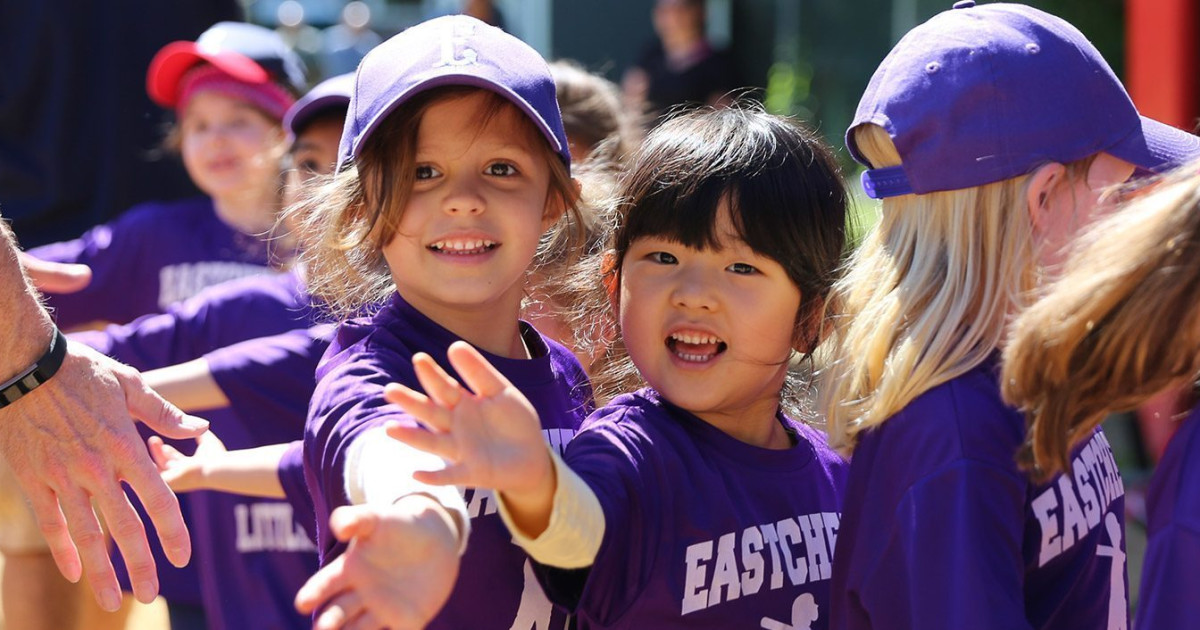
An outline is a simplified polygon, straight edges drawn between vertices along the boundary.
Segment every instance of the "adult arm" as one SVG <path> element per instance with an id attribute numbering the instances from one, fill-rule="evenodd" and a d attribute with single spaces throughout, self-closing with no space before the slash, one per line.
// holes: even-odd
<path id="1" fill-rule="evenodd" d="M 130 420 L 132 416 L 171 438 L 196 437 L 208 427 L 206 421 L 185 415 L 149 390 L 136 372 L 77 344 L 69 343 L 64 361 L 55 377 L 0 410 L 0 455 L 9 461 L 33 508 L 60 571 L 73 582 L 86 573 L 97 599 L 105 609 L 114 610 L 120 606 L 120 592 L 108 555 L 103 534 L 92 507 L 94 501 L 129 566 L 136 596 L 148 602 L 157 594 L 158 580 L 143 526 L 119 483 L 123 481 L 137 494 L 157 528 L 168 559 L 180 567 L 190 559 L 190 541 L 176 499 L 160 477 Z M 0 224 L 0 330 L 0 379 L 7 380 L 34 363 L 48 348 L 55 329 L 19 265 L 16 247 L 7 224 Z"/>

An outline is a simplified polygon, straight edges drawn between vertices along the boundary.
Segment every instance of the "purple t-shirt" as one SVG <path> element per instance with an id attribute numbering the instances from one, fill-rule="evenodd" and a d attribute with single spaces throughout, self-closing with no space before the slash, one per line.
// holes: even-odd
<path id="1" fill-rule="evenodd" d="M 349 445 L 360 434 L 389 420 L 406 417 L 399 408 L 383 401 L 383 385 L 395 381 L 419 389 L 411 362 L 414 353 L 425 352 L 449 370 L 446 350 L 458 337 L 420 313 L 397 295 L 375 317 L 342 323 L 317 373 L 318 382 L 310 406 L 304 446 L 305 473 L 314 501 L 322 564 L 328 564 L 347 548 L 328 532 L 328 517 L 336 507 L 348 504 L 343 473 Z M 552 607 L 535 579 L 526 555 L 513 542 L 498 513 L 492 493 L 468 489 L 466 496 L 472 522 L 471 538 L 459 572 L 458 581 L 448 602 L 428 628 L 492 629 L 565 628 L 566 616 Z M 521 333 L 534 359 L 518 360 L 484 354 L 527 398 L 540 416 L 547 440 L 559 449 L 566 444 L 592 407 L 590 383 L 572 352 L 521 323 Z"/>
<path id="2" fill-rule="evenodd" d="M 1124 488 L 1106 437 L 1099 429 L 1072 453 L 1069 471 L 1042 485 L 1035 484 L 1016 466 L 1015 457 L 1025 437 L 1025 418 L 1000 400 L 997 361 L 990 360 L 963 375 L 927 391 L 885 422 L 862 435 L 852 458 L 833 577 L 833 626 L 838 629 L 1038 628 L 1108 630 L 1128 627 L 1127 587 L 1124 530 Z"/>
<path id="3" fill-rule="evenodd" d="M 258 418 L 268 416 L 278 419 L 287 419 L 289 426 L 304 427 L 308 404 L 315 386 L 315 372 L 321 358 L 328 347 L 336 328 L 333 324 L 320 324 L 307 328 L 299 328 L 275 335 L 253 339 L 216 349 L 204 355 L 213 378 L 230 402 L 230 407 L 247 423 L 256 422 Z"/>
<path id="4" fill-rule="evenodd" d="M 785 450 L 766 449 L 743 443 L 665 400 L 652 389 L 618 397 L 590 417 L 567 449 L 565 461 L 596 493 L 605 514 L 605 535 L 594 565 L 585 572 L 540 568 L 539 573 L 554 601 L 576 612 L 579 628 L 827 628 L 831 571 L 847 463 L 830 449 L 823 434 L 780 414 L 777 420 L 795 437 L 796 445 Z"/>
<path id="5" fill-rule="evenodd" d="M 1147 495 L 1148 534 L 1135 627 L 1139 629 L 1200 628 L 1200 551 L 1200 430 L 1200 407 L 1197 407 L 1177 430 L 1153 475 Z"/>
<path id="6" fill-rule="evenodd" d="M 252 276 L 209 287 L 187 300 L 167 306 L 166 312 L 144 315 L 126 324 L 107 326 L 101 330 L 72 333 L 71 338 L 142 371 L 164 367 L 199 358 L 207 353 L 239 342 L 312 326 L 319 314 L 299 276 L 294 270 L 282 273 Z"/>
<path id="7" fill-rule="evenodd" d="M 238 232 L 219 220 L 210 198 L 203 197 L 171 202 L 152 202 L 134 207 L 112 222 L 92 228 L 78 239 L 47 245 L 29 250 L 31 255 L 44 260 L 86 264 L 92 268 L 92 280 L 86 288 L 76 293 L 47 295 L 47 304 L 52 308 L 58 326 L 67 329 L 97 321 L 124 323 L 144 314 L 161 312 L 170 304 L 193 296 L 206 287 L 233 279 L 269 272 L 269 248 L 260 238 Z"/>

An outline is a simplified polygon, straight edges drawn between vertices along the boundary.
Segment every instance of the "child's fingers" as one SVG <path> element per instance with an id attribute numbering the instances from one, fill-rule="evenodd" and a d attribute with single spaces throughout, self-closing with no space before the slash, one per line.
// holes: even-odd
<path id="1" fill-rule="evenodd" d="M 456 460 L 460 459 L 458 450 L 452 437 L 445 433 L 437 433 L 418 427 L 396 423 L 389 423 L 385 428 L 386 433 L 390 437 L 419 450 L 449 460 Z"/>
<path id="2" fill-rule="evenodd" d="M 307 580 L 297 593 L 294 603 L 297 610 L 302 614 L 309 615 L 324 602 L 330 599 L 348 587 L 348 579 L 345 568 L 346 558 L 344 553 L 321 569 Z"/>
<path id="3" fill-rule="evenodd" d="M 451 364 L 462 378 L 466 384 L 478 397 L 490 397 L 498 395 L 512 384 L 484 358 L 480 352 L 468 343 L 461 341 L 456 341 L 448 348 L 448 357 Z"/>
<path id="4" fill-rule="evenodd" d="M 428 471 L 413 471 L 413 479 L 422 483 L 439 486 L 476 486 L 481 484 L 471 476 L 469 468 L 463 464 L 448 464 L 444 469 Z"/>
<path id="5" fill-rule="evenodd" d="M 367 537 L 373 532 L 378 522 L 378 518 L 374 509 L 366 505 L 352 505 L 337 507 L 330 515 L 330 530 L 340 542 L 347 542 L 354 538 Z"/>
<path id="6" fill-rule="evenodd" d="M 450 427 L 450 415 L 449 410 L 439 405 L 428 397 L 401 384 L 391 383 L 385 386 L 384 394 L 385 400 L 397 405 L 407 413 L 413 416 L 428 426 L 441 431 L 448 431 Z"/>
<path id="7" fill-rule="evenodd" d="M 227 449 L 223 442 L 210 430 L 196 437 L 197 449 L 198 451 L 202 450 L 206 452 L 225 452 Z"/>
<path id="8" fill-rule="evenodd" d="M 352 589 L 341 592 L 327 603 L 314 624 L 314 630 L 337 630 L 346 627 L 364 612 L 363 602 L 357 592 Z"/>
<path id="9" fill-rule="evenodd" d="M 178 455 L 178 451 L 164 442 L 159 436 L 152 436 L 147 439 L 148 449 L 156 466 L 160 472 L 164 472 L 168 470 L 170 462 Z"/>
<path id="10" fill-rule="evenodd" d="M 428 355 L 424 353 L 419 353 L 413 357 L 413 363 L 417 378 L 428 396 L 439 405 L 448 409 L 453 409 L 462 398 L 463 392 L 457 381 L 446 372 Z"/>

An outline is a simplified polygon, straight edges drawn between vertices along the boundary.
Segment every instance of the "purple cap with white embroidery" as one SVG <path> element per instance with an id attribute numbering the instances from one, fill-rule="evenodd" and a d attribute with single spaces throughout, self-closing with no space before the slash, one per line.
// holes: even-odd
<path id="1" fill-rule="evenodd" d="M 875 124 L 887 131 L 899 153 L 902 165 L 869 170 L 863 174 L 863 186 L 872 198 L 968 188 L 1023 175 L 1046 162 L 1068 163 L 1104 151 L 1149 171 L 1159 171 L 1200 156 L 1200 138 L 1156 121 L 1140 116 L 1120 81 L 1087 38 L 1064 20 L 1024 5 L 998 3 L 976 6 L 973 0 L 963 0 L 906 34 L 878 67 L 868 86 L 845 139 L 854 159 L 870 167 L 855 143 L 852 131 L 861 124 Z"/>
<path id="2" fill-rule="evenodd" d="M 472 86 L 492 91 L 506 98 L 530 118 L 569 169 L 570 155 L 555 92 L 555 85 L 547 63 L 534 49 L 510 34 L 465 15 L 452 15 L 433 19 L 404 30 L 370 51 L 360 63 L 339 150 L 338 170 L 359 156 L 369 136 L 391 112 L 414 96 L 432 88 L 447 86 Z"/>

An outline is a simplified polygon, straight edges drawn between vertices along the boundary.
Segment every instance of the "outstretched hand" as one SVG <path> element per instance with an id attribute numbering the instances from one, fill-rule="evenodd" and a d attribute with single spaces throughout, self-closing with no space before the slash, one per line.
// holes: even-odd
<path id="1" fill-rule="evenodd" d="M 35 287 L 42 292 L 60 294 L 77 292 L 85 288 L 91 281 L 92 272 L 90 268 L 82 264 L 50 262 L 39 259 L 24 252 L 17 252 L 18 260 Z"/>
<path id="2" fill-rule="evenodd" d="M 126 482 L 140 500 L 155 525 L 168 559 L 176 566 L 186 565 L 191 553 L 190 539 L 175 496 L 161 479 L 129 417 L 140 420 L 159 433 L 174 438 L 194 438 L 208 428 L 204 420 L 184 414 L 146 387 L 137 372 L 79 344 L 69 341 L 67 354 L 56 376 L 0 412 L 0 453 L 7 459 L 31 503 L 39 525 L 61 573 L 72 582 L 86 574 L 100 604 L 105 610 L 115 610 L 121 605 L 120 591 L 93 503 L 101 513 L 126 562 L 136 598 L 146 603 L 156 596 L 159 583 L 143 525 L 119 482 Z"/>
<path id="3" fill-rule="evenodd" d="M 212 458 L 227 452 L 225 445 L 213 432 L 208 431 L 196 438 L 197 447 L 193 455 L 187 456 L 157 436 L 151 436 L 147 441 L 152 458 L 157 466 L 163 480 L 174 492 L 185 492 L 209 488 L 206 483 L 205 464 Z"/>
<path id="4" fill-rule="evenodd" d="M 459 564 L 457 532 L 450 516 L 431 498 L 425 495 L 409 495 L 388 506 L 366 504 L 339 507 L 330 516 L 330 529 L 338 540 L 350 543 L 346 551 L 310 578 L 297 594 L 295 607 L 303 614 L 321 611 L 314 624 L 314 630 L 336 630 L 340 628 L 372 628 L 383 627 L 400 630 L 424 628 L 437 614 L 450 596 L 457 578 Z"/>
<path id="5" fill-rule="evenodd" d="M 390 383 L 385 390 L 385 398 L 422 422 L 428 429 L 395 423 L 387 424 L 388 435 L 415 448 L 441 457 L 448 463 L 443 470 L 418 472 L 413 476 L 419 481 L 436 485 L 456 485 L 491 488 L 514 498 L 544 494 L 548 483 L 553 494 L 553 469 L 536 411 L 525 397 L 472 346 L 460 341 L 451 345 L 448 351 L 449 361 L 470 389 L 464 388 L 428 355 L 421 353 L 413 357 L 416 376 L 427 394 L 422 394 L 400 384 Z"/>

